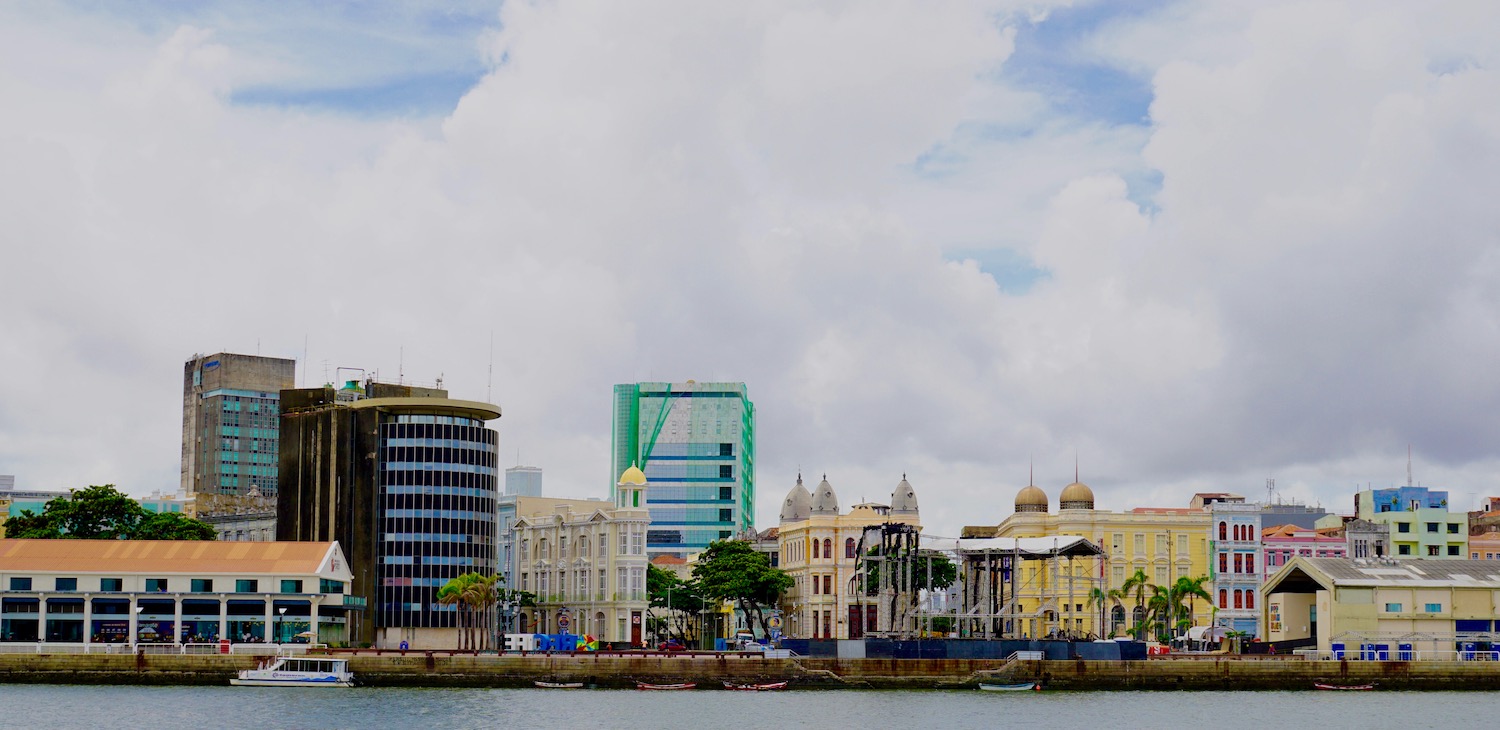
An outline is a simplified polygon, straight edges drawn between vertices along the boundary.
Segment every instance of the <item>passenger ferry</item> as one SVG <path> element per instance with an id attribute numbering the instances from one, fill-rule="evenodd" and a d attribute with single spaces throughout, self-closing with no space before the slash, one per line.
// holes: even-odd
<path id="1" fill-rule="evenodd" d="M 354 676 L 348 671 L 348 659 L 277 656 L 269 665 L 239 672 L 237 678 L 231 680 L 231 685 L 244 686 L 299 686 L 322 687 L 354 687 Z"/>

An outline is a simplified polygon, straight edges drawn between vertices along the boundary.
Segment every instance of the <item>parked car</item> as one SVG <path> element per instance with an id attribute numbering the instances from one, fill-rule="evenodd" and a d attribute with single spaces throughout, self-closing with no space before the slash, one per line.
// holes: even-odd
<path id="1" fill-rule="evenodd" d="M 657 647 L 658 651 L 683 651 L 687 648 L 683 644 L 675 639 L 671 639 L 660 642 Z"/>

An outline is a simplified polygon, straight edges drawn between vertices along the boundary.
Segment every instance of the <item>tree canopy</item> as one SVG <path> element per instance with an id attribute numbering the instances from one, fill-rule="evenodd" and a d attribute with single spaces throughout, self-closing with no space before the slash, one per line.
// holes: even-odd
<path id="1" fill-rule="evenodd" d="M 702 589 L 702 594 L 707 598 L 735 602 L 749 621 L 759 621 L 764 636 L 769 634 L 765 621 L 764 609 L 776 605 L 780 598 L 793 584 L 793 580 L 787 573 L 771 566 L 766 554 L 756 551 L 748 542 L 737 540 L 725 540 L 712 542 L 700 556 L 693 572 L 694 579 Z"/>
<path id="2" fill-rule="evenodd" d="M 685 581 L 676 574 L 653 565 L 647 565 L 647 588 L 649 603 L 653 613 L 653 624 L 658 632 L 664 630 L 668 636 L 677 636 L 685 645 L 691 643 L 689 635 L 699 623 L 698 616 L 708 605 L 703 596 L 703 587 L 695 580 Z"/>
<path id="3" fill-rule="evenodd" d="M 71 490 L 69 497 L 59 497 L 47 502 L 41 515 L 24 509 L 4 522 L 5 536 L 9 538 L 44 539 L 213 540 L 217 536 L 211 525 L 176 513 L 152 513 L 134 499 L 120 492 L 112 485 L 96 485 L 80 490 Z"/>

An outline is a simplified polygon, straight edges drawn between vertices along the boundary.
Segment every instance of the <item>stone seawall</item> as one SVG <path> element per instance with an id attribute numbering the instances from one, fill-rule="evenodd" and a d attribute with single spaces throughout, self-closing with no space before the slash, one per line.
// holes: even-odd
<path id="1" fill-rule="evenodd" d="M 454 655 L 411 652 L 405 655 L 349 655 L 350 667 L 362 684 L 373 686 L 529 687 L 534 680 L 580 682 L 601 687 L 633 687 L 636 680 L 656 683 L 697 682 L 701 687 L 716 688 L 725 680 L 740 683 L 788 680 L 794 688 L 967 689 L 985 680 L 1006 683 L 1036 680 L 1053 690 L 1217 690 L 1311 689 L 1314 682 L 1340 685 L 1375 684 L 1379 689 L 1404 690 L 1500 689 L 1500 664 L 1484 662 L 1367 662 L 1224 658 L 1127 661 L 1050 661 L 838 659 L 767 659 L 757 656 L 700 654 L 656 655 Z M 183 655 L 50 655 L 0 654 L 0 683 L 225 685 L 239 670 L 254 667 L 261 659 L 253 656 Z"/>

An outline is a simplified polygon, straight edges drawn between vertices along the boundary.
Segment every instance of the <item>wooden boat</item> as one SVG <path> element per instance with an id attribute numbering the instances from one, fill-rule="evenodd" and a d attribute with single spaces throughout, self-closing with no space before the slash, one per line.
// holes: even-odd
<path id="1" fill-rule="evenodd" d="M 726 681 L 723 682 L 725 689 L 743 691 L 771 691 L 784 689 L 788 686 L 788 682 L 784 681 L 772 683 L 750 684 L 737 684 Z"/>
<path id="2" fill-rule="evenodd" d="M 558 689 L 577 689 L 585 687 L 583 682 L 554 682 L 534 681 L 533 683 L 537 688 Z"/>
<path id="3" fill-rule="evenodd" d="M 637 688 L 643 690 L 690 690 L 696 688 L 696 683 L 658 684 L 654 684 L 637 681 L 636 684 Z"/>
<path id="4" fill-rule="evenodd" d="M 1016 684 L 998 684 L 980 683 L 979 688 L 985 691 L 1041 691 L 1041 684 L 1037 682 L 1027 682 Z"/>
<path id="5" fill-rule="evenodd" d="M 1335 685 L 1319 683 L 1314 683 L 1315 689 L 1322 690 L 1340 690 L 1349 691 L 1372 690 L 1376 686 L 1372 684 L 1352 685 Z"/>

